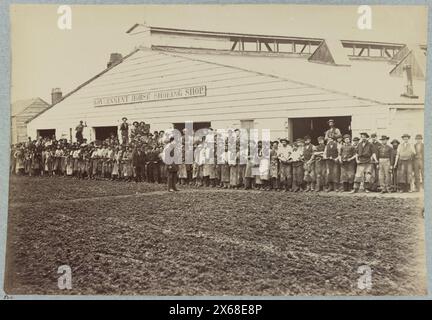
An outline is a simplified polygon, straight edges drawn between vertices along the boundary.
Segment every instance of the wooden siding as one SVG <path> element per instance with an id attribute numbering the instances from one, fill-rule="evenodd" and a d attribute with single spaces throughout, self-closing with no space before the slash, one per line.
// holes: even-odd
<path id="1" fill-rule="evenodd" d="M 150 123 L 153 131 L 172 128 L 172 123 L 187 121 L 210 121 L 213 128 L 240 127 L 240 121 L 246 119 L 255 119 L 254 127 L 259 129 L 272 128 L 272 138 L 286 134 L 286 124 L 288 117 L 312 117 L 346 115 L 367 114 L 371 115 L 378 112 L 387 112 L 386 106 L 308 85 L 273 76 L 209 62 L 195 60 L 193 55 L 180 57 L 170 53 L 147 50 L 140 50 L 126 59 L 122 63 L 111 69 L 36 118 L 28 124 L 28 133 L 34 138 L 37 129 L 56 128 L 58 137 L 64 134 L 69 136 L 70 128 L 74 128 L 80 120 L 86 121 L 89 128 L 85 130 L 85 135 L 92 139 L 90 127 L 119 125 L 122 117 L 127 116 L 130 122 L 135 120 Z M 207 96 L 189 98 L 95 107 L 92 102 L 96 98 L 165 89 L 181 88 L 204 85 L 207 87 Z M 356 121 L 357 127 L 361 129 L 362 121 Z"/>

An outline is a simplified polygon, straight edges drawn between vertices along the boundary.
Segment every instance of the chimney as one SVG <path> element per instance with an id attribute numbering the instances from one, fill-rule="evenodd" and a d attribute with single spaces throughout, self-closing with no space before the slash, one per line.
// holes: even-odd
<path id="1" fill-rule="evenodd" d="M 107 68 L 113 67 L 114 66 L 121 62 L 123 58 L 121 54 L 119 53 L 112 53 L 111 52 L 110 59 L 107 64 Z"/>
<path id="2" fill-rule="evenodd" d="M 406 92 L 402 94 L 401 95 L 401 96 L 410 98 L 414 99 L 419 97 L 415 95 L 414 94 L 413 87 L 413 83 L 412 66 L 409 64 L 407 64 L 403 66 L 403 70 L 406 71 L 407 79 Z"/>
<path id="3" fill-rule="evenodd" d="M 52 101 L 52 105 L 53 105 L 59 102 L 62 98 L 62 92 L 60 88 L 53 88 L 52 91 L 51 95 Z"/>

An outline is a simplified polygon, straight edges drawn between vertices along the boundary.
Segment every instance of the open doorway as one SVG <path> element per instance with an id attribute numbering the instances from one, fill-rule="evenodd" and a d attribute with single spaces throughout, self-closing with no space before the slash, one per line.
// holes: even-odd
<path id="1" fill-rule="evenodd" d="M 207 129 L 211 127 L 211 122 L 193 122 L 193 128 L 194 132 L 201 129 Z M 179 130 L 181 133 L 185 127 L 185 122 L 181 122 L 183 123 L 173 123 L 173 128 Z"/>
<path id="2" fill-rule="evenodd" d="M 56 135 L 55 134 L 56 130 L 54 129 L 41 129 L 37 130 L 37 135 L 38 137 L 47 138 L 51 138 Z"/>
<path id="3" fill-rule="evenodd" d="M 95 140 L 103 141 L 104 140 L 111 137 L 112 133 L 116 138 L 117 136 L 117 130 L 118 130 L 117 126 L 107 126 L 105 127 L 94 127 L 95 136 Z"/>
<path id="4" fill-rule="evenodd" d="M 325 133 L 329 128 L 327 121 L 331 119 L 335 120 L 335 127 L 339 129 L 342 134 L 351 134 L 351 116 L 331 116 L 327 117 L 300 118 L 289 118 L 292 130 L 292 139 L 302 138 L 308 134 L 312 139 L 312 143 L 316 144 L 318 136 L 324 136 Z"/>

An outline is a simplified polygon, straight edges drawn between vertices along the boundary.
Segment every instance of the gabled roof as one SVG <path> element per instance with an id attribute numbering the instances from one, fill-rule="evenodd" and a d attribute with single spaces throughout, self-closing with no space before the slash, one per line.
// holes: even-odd
<path id="1" fill-rule="evenodd" d="M 42 99 L 38 97 L 35 98 L 32 98 L 28 99 L 20 100 L 13 102 L 11 106 L 11 117 L 17 116 L 20 115 L 24 115 L 25 111 L 33 105 L 37 105 L 41 106 L 45 105 L 47 109 L 51 105 Z"/>
<path id="2" fill-rule="evenodd" d="M 120 64 L 126 59 L 133 55 L 135 53 L 139 51 L 139 49 L 135 49 L 130 53 L 123 58 L 120 62 L 112 65 L 103 70 L 71 91 L 65 95 L 58 101 L 54 104 L 49 106 L 49 107 L 30 118 L 26 121 L 27 123 L 38 117 L 40 115 L 51 108 L 57 104 L 58 104 L 67 98 L 95 80 L 97 79 L 110 70 L 114 68 Z"/>
<path id="3" fill-rule="evenodd" d="M 350 66 L 351 64 L 345 49 L 343 47 L 341 41 L 332 39 L 324 39 L 318 47 L 308 59 L 311 62 L 315 62 L 328 64 L 338 66 Z"/>

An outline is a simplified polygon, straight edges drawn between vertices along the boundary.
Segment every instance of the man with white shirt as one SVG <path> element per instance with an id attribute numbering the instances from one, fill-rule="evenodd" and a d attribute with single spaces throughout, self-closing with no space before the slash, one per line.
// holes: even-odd
<path id="1" fill-rule="evenodd" d="M 289 191 L 292 183 L 292 174 L 291 155 L 293 150 L 289 143 L 288 139 L 283 138 L 279 140 L 281 144 L 280 144 L 278 148 L 278 157 L 280 164 L 280 179 L 281 185 L 285 187 L 285 191 Z"/>
<path id="2" fill-rule="evenodd" d="M 398 147 L 395 162 L 395 166 L 397 169 L 398 188 L 399 192 L 407 191 L 412 192 L 411 185 L 412 181 L 413 169 L 413 160 L 416 154 L 414 146 L 409 142 L 410 136 L 411 135 L 405 134 L 402 137 L 402 142 Z"/>

